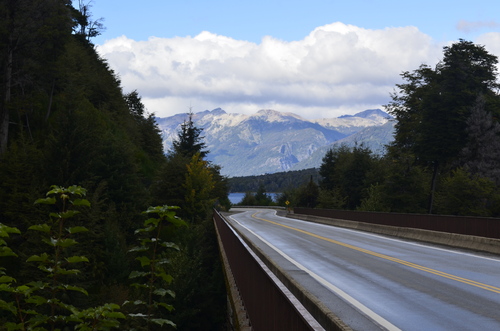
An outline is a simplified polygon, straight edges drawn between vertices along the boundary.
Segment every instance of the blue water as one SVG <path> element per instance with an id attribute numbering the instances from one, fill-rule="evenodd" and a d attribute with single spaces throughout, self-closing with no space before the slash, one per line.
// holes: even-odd
<path id="1" fill-rule="evenodd" d="M 229 193 L 228 197 L 231 203 L 232 204 L 236 204 L 240 203 L 245 195 L 245 193 L 241 192 L 232 192 L 234 193 Z M 268 195 L 274 200 L 272 201 L 276 201 L 277 195 L 280 193 L 265 193 Z"/>

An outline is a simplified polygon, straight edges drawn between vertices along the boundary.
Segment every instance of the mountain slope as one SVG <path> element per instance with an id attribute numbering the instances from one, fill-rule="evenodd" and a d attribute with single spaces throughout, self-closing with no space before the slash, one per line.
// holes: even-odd
<path id="1" fill-rule="evenodd" d="M 377 149 L 392 139 L 392 126 L 388 125 L 389 115 L 379 110 L 368 110 L 355 115 L 338 118 L 315 120 L 307 120 L 295 114 L 279 112 L 272 110 L 261 110 L 252 115 L 230 114 L 219 108 L 211 111 L 205 111 L 194 114 L 193 119 L 197 127 L 203 128 L 204 139 L 209 150 L 208 159 L 214 163 L 222 166 L 221 173 L 230 177 L 256 175 L 291 170 L 305 169 L 304 164 L 320 162 L 326 150 L 336 142 L 344 142 L 349 145 L 355 142 L 363 142 Z M 187 118 L 187 114 L 179 114 L 166 118 L 158 118 L 157 121 L 163 134 L 165 150 L 168 151 L 180 128 L 183 121 Z"/>

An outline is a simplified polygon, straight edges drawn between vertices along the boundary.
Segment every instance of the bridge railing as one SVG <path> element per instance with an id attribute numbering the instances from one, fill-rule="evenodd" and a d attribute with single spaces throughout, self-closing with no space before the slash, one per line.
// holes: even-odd
<path id="1" fill-rule="evenodd" d="M 304 318 L 303 315 L 299 313 L 296 307 L 284 293 L 272 278 L 264 269 L 244 243 L 218 212 L 214 211 L 213 217 L 220 240 L 221 249 L 227 258 L 230 268 L 233 277 L 249 318 L 252 330 L 278 331 L 287 330 L 293 331 L 306 330 L 315 330 Z"/>
<path id="2" fill-rule="evenodd" d="M 354 221 L 375 224 L 411 228 L 466 235 L 483 237 L 487 238 L 500 239 L 500 219 L 496 218 L 478 217 L 452 216 L 424 214 L 408 214 L 396 213 L 374 212 L 340 210 L 307 208 L 303 208 L 295 207 L 293 213 L 298 214 L 338 219 Z"/>

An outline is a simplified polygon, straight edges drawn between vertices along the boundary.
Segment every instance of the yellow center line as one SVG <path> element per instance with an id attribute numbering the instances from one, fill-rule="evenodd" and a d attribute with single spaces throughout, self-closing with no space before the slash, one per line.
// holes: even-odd
<path id="1" fill-rule="evenodd" d="M 323 240 L 348 248 L 374 256 L 413 268 L 420 270 L 439 276 L 467 284 L 493 292 L 500 293 L 500 288 L 457 276 L 410 262 L 386 255 L 378 253 L 352 245 L 348 244 L 332 239 L 325 237 L 303 230 L 290 226 L 282 224 L 269 220 L 258 217 L 256 212 L 252 216 L 253 218 L 286 228 Z"/>

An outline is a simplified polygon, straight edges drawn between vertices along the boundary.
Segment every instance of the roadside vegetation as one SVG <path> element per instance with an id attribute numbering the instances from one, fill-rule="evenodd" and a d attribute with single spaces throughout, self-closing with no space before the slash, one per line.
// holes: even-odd
<path id="1" fill-rule="evenodd" d="M 373 211 L 441 214 L 496 217 L 500 216 L 500 97 L 498 93 L 497 72 L 498 59 L 487 52 L 483 46 L 462 40 L 443 48 L 443 58 L 434 68 L 424 65 L 413 71 L 401 73 L 404 82 L 396 86 L 391 102 L 385 106 L 387 112 L 395 117 L 395 141 L 386 147 L 386 153 L 380 157 L 362 145 L 352 147 L 336 146 L 329 150 L 324 157 L 317 178 L 313 173 L 308 180 L 297 174 L 295 182 L 288 179 L 294 173 L 281 173 L 259 177 L 237 178 L 234 185 L 238 190 L 254 192 L 255 185 L 263 185 L 265 190 L 270 191 L 278 187 L 275 183 L 285 182 L 290 186 L 283 188 L 277 204 L 284 206 L 287 200 L 293 206 Z M 248 189 L 242 190 L 242 183 L 247 183 Z"/>
<path id="2" fill-rule="evenodd" d="M 220 330 L 225 322 L 226 297 L 215 234 L 210 215 L 213 207 L 229 208 L 227 179 L 220 175 L 219 167 L 206 161 L 206 154 L 200 130 L 193 126 L 189 113 L 172 150 L 164 151 L 160 131 L 156 124 L 154 114 L 148 113 L 137 91 L 123 91 L 119 77 L 97 53 L 91 41 L 103 28 L 100 20 L 94 20 L 85 1 L 77 2 L 77 9 L 67 0 L 41 1 L 17 0 L 0 3 L 0 158 L 0 330 L 55 330 L 68 328 L 82 330 L 156 330 L 165 329 L 192 330 Z"/>

